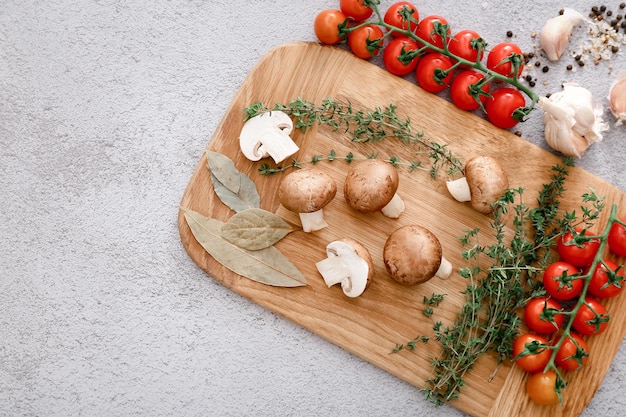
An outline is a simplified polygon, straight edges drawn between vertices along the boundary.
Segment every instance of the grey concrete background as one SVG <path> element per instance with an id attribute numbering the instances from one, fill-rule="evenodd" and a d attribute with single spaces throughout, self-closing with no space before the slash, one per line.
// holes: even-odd
<path id="1" fill-rule="evenodd" d="M 338 1 L 297 2 L 291 1 L 195 0 L 4 0 L 0 6 L 0 416 L 392 416 L 460 416 L 453 407 L 433 408 L 415 388 L 227 290 L 194 266 L 180 243 L 176 223 L 179 199 L 199 158 L 239 86 L 256 62 L 274 46 L 293 41 L 315 40 L 311 22 L 320 10 L 338 6 Z M 455 31 L 466 28 L 477 30 L 491 45 L 506 39 L 507 29 L 527 52 L 537 40 L 530 35 L 566 4 L 555 2 L 483 1 L 419 1 L 420 15 L 439 14 L 446 16 Z M 538 75 L 537 93 L 557 92 L 562 81 L 578 81 L 603 102 L 616 70 L 625 66 L 622 52 L 611 61 L 567 71 L 565 61 Z M 612 128 L 578 163 L 626 191 L 624 152 L 626 127 Z M 584 416 L 622 416 L 625 409 L 626 344 L 621 350 Z M 529 141 L 544 146 L 539 112 L 519 128 Z M 592 4 L 577 0 L 568 5 L 586 14 Z M 584 41 L 584 30 L 578 29 L 571 44 Z M 606 4 L 616 10 L 619 3 Z"/>

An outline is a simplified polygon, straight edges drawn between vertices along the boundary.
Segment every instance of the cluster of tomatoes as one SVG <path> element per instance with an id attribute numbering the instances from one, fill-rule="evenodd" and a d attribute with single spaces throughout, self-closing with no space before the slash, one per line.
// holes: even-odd
<path id="1" fill-rule="evenodd" d="M 493 125 L 503 128 L 511 128 L 519 122 L 519 117 L 515 115 L 516 110 L 524 108 L 527 103 L 524 94 L 509 84 L 499 83 L 498 88 L 493 90 L 490 79 L 485 79 L 486 74 L 460 62 L 458 58 L 474 63 L 480 63 L 487 51 L 486 68 L 507 78 L 518 78 L 521 74 L 523 65 L 511 63 L 516 59 L 520 62 L 523 58 L 521 47 L 511 42 L 499 43 L 486 51 L 486 45 L 478 33 L 472 30 L 461 30 L 453 35 L 446 18 L 436 15 L 426 16 L 420 20 L 417 8 L 408 1 L 396 2 L 387 9 L 381 22 L 372 23 L 368 20 L 373 14 L 373 9 L 363 4 L 363 0 L 340 0 L 340 10 L 331 9 L 320 12 L 314 21 L 314 31 L 322 44 L 337 44 L 347 39 L 348 46 L 357 57 L 368 59 L 383 51 L 383 62 L 389 72 L 399 76 L 415 73 L 417 84 L 428 92 L 439 93 L 449 88 L 450 98 L 458 108 L 469 111 L 482 108 Z M 442 37 L 435 27 L 445 28 L 447 36 Z M 444 53 L 423 46 L 432 45 L 448 52 Z M 392 28 L 409 31 L 411 35 L 397 31 Z M 410 13 L 411 19 L 406 19 L 406 13 Z"/>
<path id="2" fill-rule="evenodd" d="M 516 364 L 524 370 L 531 373 L 527 382 L 527 393 L 533 401 L 542 405 L 556 404 L 560 400 L 555 387 L 557 383 L 557 374 L 553 369 L 545 370 L 551 360 L 560 370 L 571 371 L 582 368 L 587 362 L 590 352 L 589 346 L 585 338 L 603 333 L 609 324 L 609 313 L 601 300 L 619 295 L 626 283 L 623 267 L 606 258 L 596 263 L 594 271 L 590 271 L 590 267 L 594 262 L 600 243 L 589 231 L 576 230 L 576 234 L 586 236 L 589 240 L 574 243 L 575 238 L 572 232 L 568 232 L 557 241 L 557 250 L 560 260 L 551 264 L 544 270 L 543 280 L 546 296 L 531 299 L 524 307 L 524 319 L 529 331 L 518 336 L 514 342 L 513 357 Z M 607 241 L 610 251 L 617 256 L 626 257 L 626 227 L 616 222 L 610 229 Z M 585 297 L 580 300 L 586 283 Z M 574 315 L 572 308 L 579 305 Z"/>

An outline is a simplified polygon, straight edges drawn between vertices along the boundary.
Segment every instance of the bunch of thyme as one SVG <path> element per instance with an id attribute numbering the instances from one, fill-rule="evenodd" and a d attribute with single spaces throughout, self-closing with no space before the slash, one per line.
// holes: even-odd
<path id="1" fill-rule="evenodd" d="M 536 277 L 551 259 L 549 253 L 555 239 L 562 231 L 562 221 L 557 221 L 559 200 L 564 190 L 564 182 L 573 163 L 571 159 L 564 159 L 563 163 L 552 168 L 554 173 L 550 182 L 544 186 L 538 196 L 536 208 L 531 209 L 523 201 L 524 189 L 510 189 L 493 206 L 494 210 L 491 224 L 494 243 L 486 246 L 480 242 L 481 232 L 477 229 L 468 230 L 460 240 L 465 248 L 462 255 L 469 265 L 460 269 L 460 274 L 467 282 L 465 292 L 466 301 L 453 324 L 446 327 L 440 322 L 435 323 L 433 337 L 419 336 L 405 344 L 395 346 L 393 353 L 405 348 L 413 350 L 419 341 L 425 342 L 433 338 L 441 344 L 441 353 L 432 362 L 432 373 L 424 390 L 428 398 L 438 404 L 458 398 L 464 383 L 465 374 L 471 370 L 479 357 L 490 351 L 497 353 L 498 363 L 510 357 L 513 343 L 521 323 L 517 311 L 533 293 L 539 292 Z M 509 210 L 513 211 L 513 235 L 508 239 L 506 231 L 506 218 Z M 480 260 L 484 255 L 489 258 L 488 267 Z"/>
<path id="2" fill-rule="evenodd" d="M 286 104 L 278 103 L 271 109 L 264 104 L 259 102 L 247 106 L 244 110 L 246 120 L 266 112 L 275 111 L 282 111 L 292 116 L 294 120 L 294 127 L 304 132 L 317 124 L 331 127 L 335 131 L 342 131 L 348 134 L 353 142 L 368 143 L 377 143 L 389 138 L 398 139 L 404 145 L 414 145 L 425 152 L 432 162 L 428 169 L 432 178 L 436 177 L 440 169 L 445 168 L 448 174 L 464 173 L 464 166 L 460 160 L 451 153 L 446 146 L 435 142 L 427 138 L 422 131 L 414 131 L 409 118 L 403 119 L 396 113 L 397 107 L 391 104 L 383 108 L 367 109 L 355 109 L 351 103 L 343 103 L 327 98 L 320 105 L 299 98 Z M 273 168 L 266 164 L 261 165 L 260 172 L 267 175 L 283 171 L 291 167 L 299 167 L 306 162 L 293 160 L 290 166 L 281 165 Z M 412 170 L 423 166 L 422 161 L 403 162 L 397 157 L 391 157 L 388 162 L 396 166 L 407 165 Z M 336 153 L 332 150 L 327 156 L 317 155 L 312 157 L 309 163 L 315 164 L 322 160 L 333 161 L 337 159 Z M 348 154 L 342 159 L 347 162 L 352 162 L 354 158 L 353 154 Z"/>
<path id="3" fill-rule="evenodd" d="M 529 105 L 516 110 L 513 115 L 515 120 L 523 121 L 535 107 L 539 99 L 538 95 L 532 91 L 529 87 L 522 83 L 516 75 L 525 62 L 524 57 L 519 54 L 512 54 L 503 60 L 500 65 L 508 61 L 511 65 L 513 76 L 506 76 L 490 69 L 481 63 L 481 58 L 488 45 L 485 40 L 481 38 L 473 40 L 472 47 L 478 51 L 477 61 L 469 61 L 450 52 L 448 48 L 448 41 L 450 37 L 449 25 L 438 22 L 434 22 L 433 32 L 430 36 L 440 36 L 443 41 L 442 48 L 425 41 L 412 31 L 399 28 L 384 22 L 384 15 L 379 11 L 380 0 L 364 0 L 363 4 L 373 9 L 373 18 L 356 25 L 347 20 L 339 26 L 339 35 L 347 40 L 348 34 L 366 25 L 376 25 L 386 29 L 383 38 L 367 40 L 367 47 L 371 54 L 383 47 L 384 37 L 393 36 L 405 36 L 415 41 L 420 47 L 414 50 L 408 51 L 403 50 L 399 58 L 401 62 L 407 64 L 417 57 L 428 51 L 438 52 L 453 59 L 455 63 L 452 67 L 446 70 L 439 69 L 435 73 L 435 78 L 440 84 L 453 71 L 459 67 L 470 67 L 485 74 L 484 78 L 471 86 L 472 95 L 481 103 L 478 96 L 484 94 L 481 87 L 494 80 L 505 82 L 523 92 L 531 101 Z M 403 26 L 407 28 L 418 26 L 418 22 L 412 15 L 413 10 L 405 6 L 398 12 L 402 16 Z"/>

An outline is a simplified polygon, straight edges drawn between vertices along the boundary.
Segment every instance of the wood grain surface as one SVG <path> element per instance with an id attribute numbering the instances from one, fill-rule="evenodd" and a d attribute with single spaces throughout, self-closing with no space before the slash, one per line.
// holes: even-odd
<path id="1" fill-rule="evenodd" d="M 404 224 L 419 224 L 427 227 L 440 238 L 446 258 L 457 268 L 464 266 L 458 239 L 468 227 L 489 230 L 489 217 L 476 212 L 467 205 L 453 201 L 445 189 L 445 178 L 431 179 L 427 171 L 409 171 L 401 168 L 399 192 L 408 209 L 396 220 L 386 218 L 379 213 L 367 215 L 355 213 L 346 205 L 341 191 L 348 164 L 339 160 L 319 163 L 336 180 L 339 192 L 324 212 L 329 227 L 309 235 L 297 229 L 276 245 L 306 275 L 309 286 L 296 288 L 278 288 L 260 284 L 234 274 L 211 258 L 194 239 L 181 212 L 178 219 L 181 240 L 189 255 L 207 274 L 235 292 L 282 316 L 416 386 L 423 387 L 431 372 L 429 357 L 437 354 L 437 343 L 422 344 L 414 352 L 406 351 L 390 354 L 394 346 L 420 335 L 431 335 L 434 319 L 450 324 L 465 300 L 460 293 L 467 283 L 456 273 L 446 281 L 436 278 L 420 286 L 408 287 L 393 282 L 386 273 L 382 260 L 382 247 L 390 232 Z M 542 185 L 550 180 L 550 167 L 559 162 L 559 158 L 513 134 L 496 128 L 479 117 L 456 109 L 452 104 L 339 49 L 310 43 L 291 43 L 274 49 L 259 62 L 246 79 L 228 109 L 207 148 L 226 155 L 256 183 L 262 199 L 262 208 L 275 212 L 298 227 L 298 217 L 279 204 L 276 194 L 281 175 L 266 177 L 258 173 L 260 163 L 249 162 L 238 150 L 238 137 L 243 124 L 243 107 L 260 100 L 270 106 L 299 98 L 318 103 L 329 97 L 341 101 L 350 101 L 357 108 L 373 108 L 395 103 L 401 116 L 409 116 L 414 127 L 465 160 L 474 155 L 490 155 L 499 159 L 508 173 L 511 187 L 524 187 L 526 202 L 532 205 Z M 612 316 L 607 333 L 590 339 L 591 356 L 585 370 L 565 374 L 569 383 L 562 406 L 540 407 L 531 403 L 525 392 L 525 374 L 508 362 L 497 367 L 494 358 L 488 355 L 481 358 L 467 378 L 467 385 L 459 399 L 449 404 L 473 416 L 576 416 L 585 408 L 598 388 L 626 333 L 626 295 L 605 302 Z M 360 298 L 348 299 L 338 287 L 327 288 L 315 268 L 315 262 L 325 257 L 325 244 L 340 237 L 351 237 L 361 241 L 371 251 L 375 264 L 375 276 L 372 284 Z M 333 148 L 339 156 L 352 152 L 358 158 L 375 152 L 382 158 L 396 156 L 406 161 L 416 158 L 416 149 L 389 139 L 373 145 L 352 143 L 346 135 L 323 126 L 295 134 L 291 135 L 300 147 L 297 160 L 308 160 L 315 154 L 326 155 Z M 182 198 L 181 206 L 221 220 L 227 220 L 234 213 L 219 201 L 213 191 L 205 158 L 202 154 Z M 618 204 L 624 214 L 626 196 L 610 184 L 581 169 L 571 170 L 562 204 L 564 210 L 580 206 L 580 196 L 591 186 L 611 204 Z M 435 293 L 448 294 L 431 319 L 422 314 L 422 299 Z M 599 225 L 609 215 L 606 209 Z"/>

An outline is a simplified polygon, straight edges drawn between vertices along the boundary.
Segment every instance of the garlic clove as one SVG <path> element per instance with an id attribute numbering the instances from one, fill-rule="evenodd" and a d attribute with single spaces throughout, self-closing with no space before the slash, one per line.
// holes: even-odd
<path id="1" fill-rule="evenodd" d="M 608 97 L 610 110 L 617 120 L 615 125 L 618 126 L 622 124 L 626 119 L 626 70 L 620 70 L 616 80 L 611 86 Z"/>
<path id="2" fill-rule="evenodd" d="M 582 14 L 575 10 L 570 8 L 564 8 L 563 13 L 558 16 L 548 19 L 541 30 L 540 35 L 540 40 L 541 46 L 550 61 L 558 61 L 569 44 L 569 40 L 572 34 L 573 27 L 580 23 L 585 18 Z"/>

